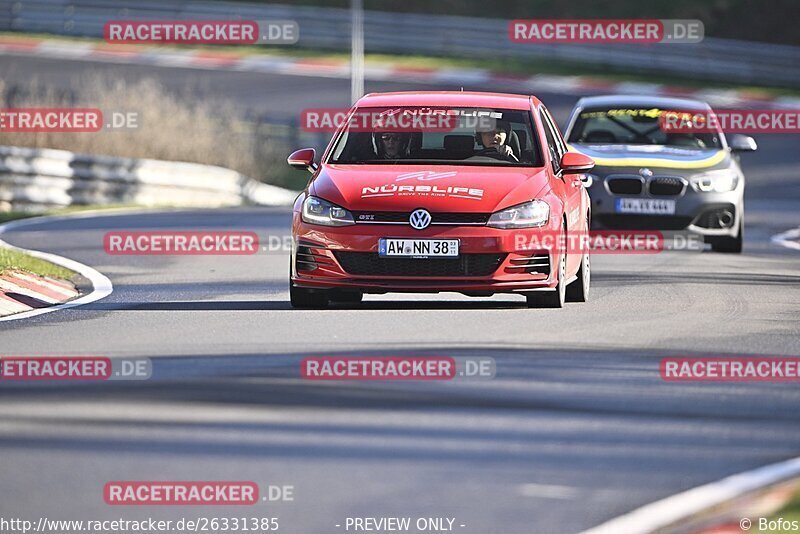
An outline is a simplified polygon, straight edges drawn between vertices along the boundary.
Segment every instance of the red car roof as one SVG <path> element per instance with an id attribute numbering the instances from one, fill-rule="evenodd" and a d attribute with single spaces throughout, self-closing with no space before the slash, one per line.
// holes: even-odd
<path id="1" fill-rule="evenodd" d="M 529 109 L 531 100 L 536 104 L 540 103 L 537 98 L 527 95 L 496 93 L 449 91 L 416 91 L 410 92 L 372 93 L 361 98 L 357 103 L 358 107 L 406 106 L 415 107 L 433 106 L 450 107 L 482 107 L 502 109 L 524 110 Z"/>

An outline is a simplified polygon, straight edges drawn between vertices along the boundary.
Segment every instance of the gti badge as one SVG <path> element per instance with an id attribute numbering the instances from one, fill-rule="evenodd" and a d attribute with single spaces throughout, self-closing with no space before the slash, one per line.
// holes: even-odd
<path id="1" fill-rule="evenodd" d="M 649 169 L 647 168 L 643 168 L 639 171 L 641 176 L 645 178 L 649 178 L 653 176 L 653 172 Z"/>
<path id="2" fill-rule="evenodd" d="M 423 209 L 417 209 L 411 213 L 409 220 L 410 224 L 413 228 L 418 230 L 422 230 L 426 228 L 430 225 L 431 221 L 431 215 L 427 210 Z"/>

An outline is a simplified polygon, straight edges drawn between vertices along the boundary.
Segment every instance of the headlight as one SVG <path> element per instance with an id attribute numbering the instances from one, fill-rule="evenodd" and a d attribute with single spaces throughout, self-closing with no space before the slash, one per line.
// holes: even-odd
<path id="1" fill-rule="evenodd" d="M 691 178 L 692 187 L 699 192 L 728 192 L 733 190 L 737 187 L 738 181 L 738 176 L 734 173 L 728 170 L 724 170 L 712 171 L 697 175 Z"/>
<path id="2" fill-rule="evenodd" d="M 535 227 L 543 226 L 548 222 L 550 210 L 549 206 L 546 202 L 539 200 L 529 202 L 512 207 L 492 214 L 487 224 L 492 227 L 505 229 Z"/>
<path id="3" fill-rule="evenodd" d="M 303 203 L 302 210 L 302 220 L 307 223 L 317 224 L 327 226 L 342 226 L 354 224 L 354 219 L 351 213 L 347 210 L 327 201 L 310 195 Z"/>
<path id="4" fill-rule="evenodd" d="M 583 175 L 584 177 L 582 180 L 586 188 L 590 188 L 593 184 L 595 181 L 599 181 L 599 177 L 598 176 L 594 174 L 587 173 Z"/>

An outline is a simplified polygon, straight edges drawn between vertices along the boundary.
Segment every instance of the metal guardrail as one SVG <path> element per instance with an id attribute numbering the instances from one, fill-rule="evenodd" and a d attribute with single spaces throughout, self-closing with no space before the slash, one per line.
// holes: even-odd
<path id="1" fill-rule="evenodd" d="M 62 150 L 0 146 L 0 209 L 36 210 L 49 207 L 118 203 L 129 203 L 146 206 L 169 205 L 187 207 L 214 207 L 246 204 L 267 205 L 291 205 L 298 193 L 281 188 L 256 182 L 232 170 L 208 165 L 154 160 L 82 155 Z"/>
<path id="2" fill-rule="evenodd" d="M 414 53 L 442 56 L 496 59 L 500 71 L 503 60 L 511 58 L 533 58 L 550 62 L 590 63 L 597 66 L 664 75 L 670 74 L 709 80 L 791 86 L 800 85 L 800 47 L 710 38 L 699 44 L 618 45 L 548 44 L 514 44 L 507 37 L 507 20 L 365 11 L 365 47 L 368 52 L 409 54 Z M 175 0 L 143 0 L 124 8 L 114 0 L 0 0 L 0 31 L 40 32 L 77 36 L 102 37 L 104 23 L 111 19 L 227 19 L 236 18 L 266 20 L 291 19 L 298 22 L 300 29 L 299 47 L 334 50 L 350 50 L 350 15 L 348 9 L 285 5 Z"/>

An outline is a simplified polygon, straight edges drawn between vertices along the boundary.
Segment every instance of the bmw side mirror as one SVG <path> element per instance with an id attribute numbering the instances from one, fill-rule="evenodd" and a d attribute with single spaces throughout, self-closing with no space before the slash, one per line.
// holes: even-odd
<path id="1" fill-rule="evenodd" d="M 287 163 L 295 169 L 306 170 L 313 173 L 317 168 L 317 164 L 314 162 L 316 153 L 314 148 L 306 148 L 305 149 L 295 150 L 287 159 Z"/>
<path id="2" fill-rule="evenodd" d="M 739 134 L 731 135 L 729 142 L 730 149 L 735 152 L 744 152 L 757 150 L 758 146 L 754 138 L 749 136 Z"/>

